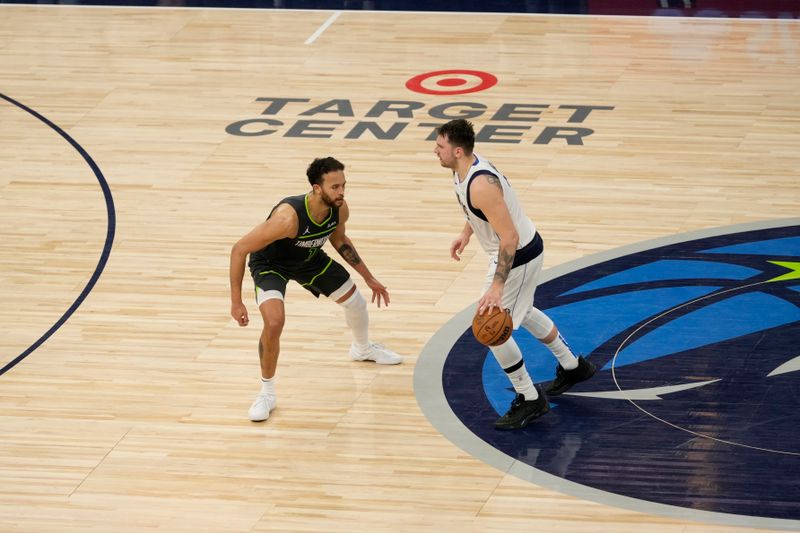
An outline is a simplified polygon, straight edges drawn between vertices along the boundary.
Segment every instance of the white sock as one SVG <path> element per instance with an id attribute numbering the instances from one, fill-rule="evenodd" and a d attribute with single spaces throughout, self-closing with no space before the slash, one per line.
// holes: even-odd
<path id="1" fill-rule="evenodd" d="M 507 375 L 517 393 L 524 395 L 526 401 L 536 400 L 538 397 L 538 393 L 523 362 L 521 367 L 511 372 L 507 372 Z"/>
<path id="2" fill-rule="evenodd" d="M 529 374 L 525 366 L 521 351 L 513 338 L 499 346 L 492 347 L 491 350 L 494 356 L 507 375 L 516 392 L 524 395 L 526 400 L 535 400 L 538 396 L 538 392 L 534 386 Z"/>
<path id="3" fill-rule="evenodd" d="M 261 380 L 261 394 L 264 394 L 270 397 L 275 398 L 276 395 L 275 390 L 275 377 L 267 379 L 262 377 Z"/>
<path id="4" fill-rule="evenodd" d="M 558 359 L 560 366 L 567 370 L 577 368 L 578 364 L 578 360 L 571 350 L 569 346 L 559 332 L 556 338 L 550 343 L 545 345 L 555 356 Z"/>
<path id="5" fill-rule="evenodd" d="M 550 350 L 557 359 L 560 365 L 566 370 L 577 368 L 579 362 L 559 332 L 556 337 L 551 343 L 545 343 L 541 340 L 551 335 L 554 330 L 558 331 L 552 320 L 544 313 L 535 307 L 531 307 L 523 320 L 521 325 L 527 329 Z"/>
<path id="6" fill-rule="evenodd" d="M 368 329 L 369 321 L 369 317 L 365 300 L 357 287 L 352 295 L 345 301 L 340 304 L 344 309 L 346 322 L 352 331 L 354 342 L 359 350 L 366 351 L 369 347 Z"/>

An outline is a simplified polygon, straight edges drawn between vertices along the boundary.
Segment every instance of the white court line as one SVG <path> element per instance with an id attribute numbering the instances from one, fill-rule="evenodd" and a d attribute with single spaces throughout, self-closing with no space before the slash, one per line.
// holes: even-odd
<path id="1" fill-rule="evenodd" d="M 316 32 L 307 39 L 304 44 L 308 45 L 313 43 L 333 22 L 341 15 L 342 11 L 336 11 L 328 18 L 326 22 L 321 25 L 316 31 Z"/>

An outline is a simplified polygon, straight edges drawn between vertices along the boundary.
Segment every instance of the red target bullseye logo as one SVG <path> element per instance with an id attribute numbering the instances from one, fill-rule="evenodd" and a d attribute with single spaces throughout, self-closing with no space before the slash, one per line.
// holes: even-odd
<path id="1" fill-rule="evenodd" d="M 410 78 L 406 83 L 406 87 L 415 92 L 434 95 L 456 95 L 482 91 L 495 85 L 498 81 L 495 76 L 486 72 L 471 70 L 453 69 L 428 72 Z"/>

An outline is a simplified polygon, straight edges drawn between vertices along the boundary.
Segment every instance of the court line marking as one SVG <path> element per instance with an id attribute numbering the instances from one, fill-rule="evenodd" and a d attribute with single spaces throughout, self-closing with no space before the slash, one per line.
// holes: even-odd
<path id="1" fill-rule="evenodd" d="M 305 42 L 304 44 L 308 45 L 313 43 L 341 14 L 343 12 L 340 10 L 335 12 L 317 29 L 315 33 L 310 36 Z"/>
<path id="2" fill-rule="evenodd" d="M 797 531 L 800 521 L 791 519 L 766 518 L 707 511 L 652 502 L 609 492 L 576 483 L 533 467 L 506 454 L 488 444 L 469 430 L 453 412 L 444 394 L 442 382 L 442 374 L 446 358 L 455 343 L 469 326 L 477 305 L 473 303 L 458 313 L 440 328 L 428 341 L 419 355 L 413 374 L 413 388 L 418 405 L 429 422 L 446 438 L 473 457 L 503 472 L 528 482 L 579 498 L 615 507 L 682 520 L 700 521 L 726 525 Z M 624 256 L 656 248 L 698 239 L 743 232 L 800 225 L 800 218 L 795 217 L 743 223 L 676 234 L 631 244 L 581 258 L 544 270 L 540 279 L 540 285 L 571 272 Z"/>
<path id="3" fill-rule="evenodd" d="M 710 435 L 688 429 L 673 423 L 652 413 L 637 403 L 642 398 L 637 398 L 633 395 L 627 396 L 626 390 L 621 387 L 616 374 L 616 364 L 619 354 L 627 343 L 643 329 L 652 323 L 674 312 L 687 307 L 692 304 L 733 292 L 769 283 L 769 281 L 761 281 L 726 289 L 696 298 L 667 310 L 643 323 L 624 339 L 615 352 L 611 360 L 611 367 L 612 379 L 623 397 L 644 414 L 664 424 L 699 437 L 726 444 L 755 450 L 800 457 L 800 453 L 754 446 L 714 437 Z"/>
<path id="4" fill-rule="evenodd" d="M 116 215 L 113 198 L 108 182 L 97 164 L 82 146 L 60 127 L 33 109 L 0 92 L 0 98 L 28 113 L 55 131 L 77 151 L 90 168 L 98 182 L 104 197 L 107 213 L 107 230 L 104 245 L 97 264 L 90 278 L 79 295 L 58 320 L 32 344 L 20 354 L 4 366 L 0 367 L 0 377 L 33 352 L 64 324 L 88 296 L 99 279 L 107 263 L 114 241 L 116 225 Z"/>

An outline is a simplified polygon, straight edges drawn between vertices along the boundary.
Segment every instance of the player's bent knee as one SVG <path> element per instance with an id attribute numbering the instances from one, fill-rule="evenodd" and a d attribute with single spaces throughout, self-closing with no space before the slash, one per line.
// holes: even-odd
<path id="1" fill-rule="evenodd" d="M 366 310 L 367 306 L 366 301 L 356 286 L 353 286 L 353 290 L 349 297 L 345 298 L 337 303 L 348 309 L 359 310 Z"/>
<path id="2" fill-rule="evenodd" d="M 273 336 L 280 334 L 285 323 L 285 309 L 282 299 L 273 298 L 265 301 L 258 307 L 261 314 L 264 326 L 264 331 Z"/>
<path id="3" fill-rule="evenodd" d="M 280 334 L 284 326 L 285 322 L 285 315 L 270 315 L 264 317 L 264 330 L 268 332 L 272 337 L 276 334 Z"/>
<path id="4" fill-rule="evenodd" d="M 544 313 L 535 307 L 531 307 L 522 322 L 522 326 L 531 332 L 535 338 L 543 342 L 550 342 L 546 339 L 554 340 L 558 333 L 552 320 Z"/>

